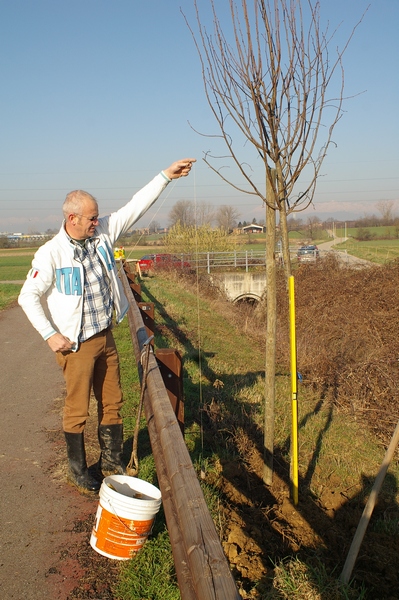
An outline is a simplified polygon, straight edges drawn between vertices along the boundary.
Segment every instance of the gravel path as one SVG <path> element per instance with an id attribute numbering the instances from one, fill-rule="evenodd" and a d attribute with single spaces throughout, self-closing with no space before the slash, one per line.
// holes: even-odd
<path id="1" fill-rule="evenodd" d="M 15 306 L 0 313 L 0 345 L 1 349 L 0 394 L 1 415 L 0 426 L 0 474 L 1 490 L 0 513 L 0 597 L 4 599 L 29 600 L 65 600 L 85 574 L 77 558 L 79 545 L 88 540 L 90 533 L 77 525 L 86 522 L 97 509 L 98 497 L 90 498 L 83 497 L 65 482 L 66 461 L 61 423 L 62 398 L 64 387 L 62 376 L 52 352 L 32 327 L 19 307 Z"/>

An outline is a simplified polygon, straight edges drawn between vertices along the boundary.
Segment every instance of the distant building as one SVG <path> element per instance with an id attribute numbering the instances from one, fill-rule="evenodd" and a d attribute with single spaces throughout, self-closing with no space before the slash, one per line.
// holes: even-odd
<path id="1" fill-rule="evenodd" d="M 242 233 L 265 233 L 266 231 L 266 227 L 253 223 L 252 224 L 242 227 L 241 230 Z"/>
<path id="2" fill-rule="evenodd" d="M 3 239 L 5 238 L 9 244 L 13 245 L 17 245 L 21 244 L 35 242 L 43 242 L 53 237 L 53 234 L 49 235 L 50 234 L 24 234 L 17 232 L 19 233 L 8 233 L 0 234 Z"/>

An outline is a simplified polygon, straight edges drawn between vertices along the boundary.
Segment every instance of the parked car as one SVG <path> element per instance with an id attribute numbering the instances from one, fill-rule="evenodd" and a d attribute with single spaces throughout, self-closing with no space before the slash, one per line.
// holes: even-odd
<path id="1" fill-rule="evenodd" d="M 320 256 L 319 248 L 315 245 L 302 246 L 302 247 L 298 249 L 297 256 L 299 263 L 310 262 L 315 262 Z"/>
<path id="2" fill-rule="evenodd" d="M 150 254 L 144 256 L 139 260 L 138 265 L 140 269 L 142 275 L 150 275 L 158 269 L 164 269 L 177 268 L 190 269 L 191 267 L 190 263 L 182 258 L 174 255 L 168 254 Z"/>

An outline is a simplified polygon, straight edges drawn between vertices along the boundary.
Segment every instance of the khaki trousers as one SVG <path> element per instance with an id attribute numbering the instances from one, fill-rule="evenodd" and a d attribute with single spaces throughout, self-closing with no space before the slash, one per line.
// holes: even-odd
<path id="1" fill-rule="evenodd" d="M 98 414 L 98 425 L 105 425 L 122 424 L 120 412 L 123 400 L 120 379 L 119 360 L 114 339 L 109 328 L 93 336 L 81 344 L 76 352 L 56 353 L 57 362 L 62 368 L 66 386 L 66 396 L 63 417 L 63 428 L 66 433 L 82 433 L 89 414 L 89 407 L 91 391 L 92 388 L 97 402 Z"/>

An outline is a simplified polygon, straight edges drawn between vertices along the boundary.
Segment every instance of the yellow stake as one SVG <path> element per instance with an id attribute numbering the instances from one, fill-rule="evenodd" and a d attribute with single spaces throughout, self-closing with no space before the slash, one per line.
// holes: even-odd
<path id="1" fill-rule="evenodd" d="M 294 276 L 289 276 L 289 303 L 290 325 L 290 354 L 291 376 L 291 389 L 292 411 L 292 425 L 291 448 L 291 492 L 294 505 L 298 505 L 298 416 L 297 393 L 297 368 L 295 314 L 295 299 Z"/>

